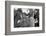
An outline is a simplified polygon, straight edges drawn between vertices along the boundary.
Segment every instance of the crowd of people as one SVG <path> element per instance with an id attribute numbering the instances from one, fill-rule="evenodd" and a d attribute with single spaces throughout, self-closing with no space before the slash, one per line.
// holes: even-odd
<path id="1" fill-rule="evenodd" d="M 27 15 L 25 11 L 23 14 L 22 8 L 18 8 L 16 11 L 14 8 L 14 27 L 39 27 L 39 9 L 33 9 L 35 10 L 31 9 L 26 10 L 30 12 L 28 13 Z"/>

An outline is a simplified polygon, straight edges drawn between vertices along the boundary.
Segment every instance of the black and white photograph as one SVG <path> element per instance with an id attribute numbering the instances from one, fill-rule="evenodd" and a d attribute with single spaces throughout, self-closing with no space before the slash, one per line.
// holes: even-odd
<path id="1" fill-rule="evenodd" d="M 25 27 L 39 27 L 39 9 L 33 9 L 29 8 L 31 9 L 27 8 L 14 8 L 14 28 Z"/>
<path id="2" fill-rule="evenodd" d="M 34 30 L 41 30 L 42 28 L 41 24 L 42 26 L 42 17 L 41 19 L 42 15 L 41 13 L 42 11 L 42 7 L 34 6 L 28 6 L 16 5 L 11 5 L 11 31 L 21 31 Z"/>

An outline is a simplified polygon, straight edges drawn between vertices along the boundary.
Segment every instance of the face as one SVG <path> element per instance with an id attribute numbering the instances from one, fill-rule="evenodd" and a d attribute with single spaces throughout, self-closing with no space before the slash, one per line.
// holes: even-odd
<path id="1" fill-rule="evenodd" d="M 34 14 L 35 14 L 40 10 L 36 9 L 34 10 Z"/>

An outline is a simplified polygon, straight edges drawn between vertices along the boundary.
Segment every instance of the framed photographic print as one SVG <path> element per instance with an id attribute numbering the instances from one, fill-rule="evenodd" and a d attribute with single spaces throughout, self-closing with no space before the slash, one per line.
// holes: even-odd
<path id="1" fill-rule="evenodd" d="M 5 33 L 6 35 L 10 35 L 23 34 L 28 34 L 39 33 L 43 33 L 44 31 L 44 27 L 45 23 L 44 18 L 45 20 L 45 4 L 43 3 L 30 2 L 24 2 L 12 1 L 5 1 Z"/>

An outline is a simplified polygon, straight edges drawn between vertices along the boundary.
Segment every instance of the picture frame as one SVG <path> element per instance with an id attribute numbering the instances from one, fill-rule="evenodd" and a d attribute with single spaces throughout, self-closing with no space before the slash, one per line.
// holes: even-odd
<path id="1" fill-rule="evenodd" d="M 5 1 L 5 35 L 18 35 L 18 34 L 33 34 L 33 33 L 44 33 L 45 32 L 45 27 L 44 26 L 45 26 L 45 3 L 37 3 L 37 2 L 19 2 L 19 1 Z M 39 17 L 39 24 L 40 26 L 37 27 L 37 26 L 36 27 L 35 26 L 30 28 L 30 27 L 29 28 L 27 27 L 26 28 L 23 28 L 24 26 L 23 25 L 21 26 L 22 28 L 14 28 L 13 21 L 16 22 L 14 21 L 16 18 L 13 20 L 13 17 L 16 16 L 14 14 L 17 14 L 14 12 L 15 10 L 14 9 L 16 9 L 16 8 L 19 9 L 19 8 L 24 9 L 22 11 L 27 9 L 33 9 L 33 10 L 36 10 L 36 9 L 41 11 L 39 11 L 39 15 L 40 17 Z M 18 27 L 18 25 L 16 26 L 15 27 Z M 27 8 L 25 9 L 25 8 Z M 24 11 L 24 12 L 26 12 Z M 14 11 L 13 11 L 14 10 Z M 26 23 L 27 24 L 27 23 Z M 32 25 L 31 25 L 32 26 Z M 23 26 L 23 27 L 22 26 Z M 12 30 L 13 29 L 13 30 Z"/>

